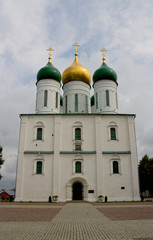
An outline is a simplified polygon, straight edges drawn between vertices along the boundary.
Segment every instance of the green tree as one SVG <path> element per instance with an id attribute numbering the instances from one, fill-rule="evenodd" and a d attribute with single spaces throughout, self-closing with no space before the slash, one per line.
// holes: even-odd
<path id="1" fill-rule="evenodd" d="M 0 145 L 0 169 L 1 167 L 2 166 L 4 162 L 2 153 L 3 149 Z M 2 176 L 0 173 L 0 181 L 2 177 Z"/>
<path id="2" fill-rule="evenodd" d="M 144 156 L 141 160 L 139 164 L 139 173 L 140 187 L 140 191 L 142 192 L 146 190 L 149 190 L 150 193 L 153 193 L 153 158 L 149 158 L 148 155 L 144 155 Z"/>

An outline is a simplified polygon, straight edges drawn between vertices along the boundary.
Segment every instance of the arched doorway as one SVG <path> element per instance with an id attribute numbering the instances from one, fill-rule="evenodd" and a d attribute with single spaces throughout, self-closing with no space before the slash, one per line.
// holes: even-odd
<path id="1" fill-rule="evenodd" d="M 75 200 L 83 200 L 83 184 L 81 182 L 77 181 L 78 182 L 74 182 L 72 186 L 72 199 Z"/>
<path id="2" fill-rule="evenodd" d="M 78 182 L 82 184 L 82 200 L 88 200 L 88 193 L 89 185 L 87 181 L 82 177 L 77 177 L 73 178 L 69 179 L 69 180 L 66 185 L 66 200 L 69 201 L 73 200 L 73 187 L 74 183 Z"/>

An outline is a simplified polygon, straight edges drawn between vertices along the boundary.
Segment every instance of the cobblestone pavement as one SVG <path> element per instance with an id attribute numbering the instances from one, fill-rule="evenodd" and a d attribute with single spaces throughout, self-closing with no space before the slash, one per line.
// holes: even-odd
<path id="1" fill-rule="evenodd" d="M 68 203 L 64 206 L 60 205 L 25 205 L 5 204 L 7 205 L 0 204 L 0 216 L 3 216 L 2 222 L 0 222 L 0 240 L 48 240 L 52 239 L 57 240 L 107 240 L 153 240 L 153 216 L 151 217 L 153 208 L 153 204 L 147 205 L 111 205 L 107 204 L 101 205 L 94 205 L 87 203 Z M 20 214 L 18 212 L 18 222 L 13 220 L 12 212 L 9 211 L 14 211 L 14 213 L 19 210 Z M 30 210 L 33 216 L 32 220 L 24 217 L 30 213 Z M 40 217 L 43 213 L 42 220 L 37 222 L 39 214 L 39 221 Z M 151 213 L 149 219 L 147 219 L 147 214 Z M 134 220 L 128 220 L 132 218 Z M 9 222 L 7 220 L 9 216 Z"/>

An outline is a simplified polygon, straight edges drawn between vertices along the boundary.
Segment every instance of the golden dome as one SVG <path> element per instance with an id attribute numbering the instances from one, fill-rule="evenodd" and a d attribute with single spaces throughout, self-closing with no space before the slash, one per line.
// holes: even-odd
<path id="1" fill-rule="evenodd" d="M 77 53 L 75 53 L 75 58 L 73 64 L 64 71 L 62 75 L 62 79 L 63 85 L 67 83 L 67 82 L 74 81 L 82 81 L 90 85 L 91 81 L 91 77 L 90 73 L 85 67 L 81 66 L 81 64 L 79 62 L 77 55 Z"/>

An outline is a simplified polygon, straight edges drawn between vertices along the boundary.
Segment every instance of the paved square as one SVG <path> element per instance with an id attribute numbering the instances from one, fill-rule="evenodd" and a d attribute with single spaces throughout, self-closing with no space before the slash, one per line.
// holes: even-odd
<path id="1" fill-rule="evenodd" d="M 137 207 L 135 206 L 134 208 L 130 207 L 128 207 L 122 208 L 124 207 L 119 208 L 113 207 L 108 208 L 102 207 L 104 208 L 99 208 L 97 207 L 98 210 L 108 218 L 111 220 L 140 220 L 149 219 L 153 219 L 153 207 Z"/>
<path id="2" fill-rule="evenodd" d="M 26 204 L 24 203 L 20 204 L 10 203 L 6 204 L 0 203 L 0 240 L 48 240 L 52 239 L 57 240 L 101 240 L 105 239 L 116 240 L 153 240 L 153 203 L 127 203 L 123 204 L 119 203 L 104 203 L 100 204 L 96 203 L 93 204 L 87 203 L 47 204 Z"/>
<path id="3" fill-rule="evenodd" d="M 4 208 L 2 209 L 1 207 L 0 212 L 0 222 L 46 222 L 51 221 L 54 216 L 60 211 L 60 208 L 45 208 L 47 209 L 41 208 Z"/>

